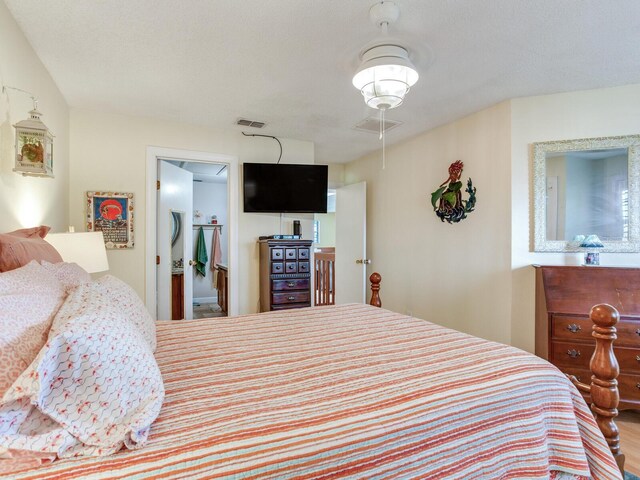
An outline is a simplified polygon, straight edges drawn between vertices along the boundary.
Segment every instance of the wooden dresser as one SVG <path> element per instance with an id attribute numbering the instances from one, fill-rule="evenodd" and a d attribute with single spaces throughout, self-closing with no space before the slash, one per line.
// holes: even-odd
<path id="1" fill-rule="evenodd" d="M 591 307 L 599 303 L 608 303 L 619 311 L 621 318 L 617 326 L 617 339 L 614 343 L 614 348 L 620 367 L 619 385 L 620 395 L 620 409 L 640 409 L 640 269 L 633 268 L 568 266 L 536 266 L 536 355 L 548 360 L 565 373 L 574 375 L 586 384 L 590 382 L 589 362 L 594 350 L 595 341 L 591 335 L 592 323 L 588 317 Z"/>
<path id="2" fill-rule="evenodd" d="M 266 311 L 306 307 L 311 306 L 311 274 L 312 268 L 311 250 L 312 240 L 260 240 L 259 244 L 260 252 L 260 311 Z"/>

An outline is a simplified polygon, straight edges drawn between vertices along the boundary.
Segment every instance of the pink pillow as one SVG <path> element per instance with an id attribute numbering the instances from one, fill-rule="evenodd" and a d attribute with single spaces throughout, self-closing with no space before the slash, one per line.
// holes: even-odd
<path id="1" fill-rule="evenodd" d="M 51 227 L 43 226 L 19 230 L 4 234 L 0 234 L 0 272 L 5 272 L 18 268 L 27 264 L 32 260 L 40 261 L 44 260 L 54 263 L 62 262 L 62 258 L 52 245 L 45 241 L 44 238 Z"/>
<path id="2" fill-rule="evenodd" d="M 81 267 L 75 263 L 70 263 L 62 262 L 53 264 L 46 261 L 42 261 L 41 264 L 46 270 L 52 273 L 65 288 L 67 292 L 71 289 L 78 286 L 92 281 L 90 274 Z"/>
<path id="3" fill-rule="evenodd" d="M 5 392 L 36 357 L 46 341 L 53 317 L 64 299 L 64 288 L 52 274 L 33 260 L 25 266 L 5 273 L 0 273 L 0 366 L 0 399 Z"/>

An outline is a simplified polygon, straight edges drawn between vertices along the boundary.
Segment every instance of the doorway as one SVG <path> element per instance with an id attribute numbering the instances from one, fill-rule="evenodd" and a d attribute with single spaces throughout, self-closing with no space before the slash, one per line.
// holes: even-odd
<path id="1" fill-rule="evenodd" d="M 157 290 L 158 294 L 157 317 L 175 320 L 228 316 L 228 236 L 225 229 L 228 225 L 228 191 L 227 184 L 228 164 L 208 163 L 174 159 L 158 159 L 158 218 L 156 235 L 158 250 Z M 164 216 L 170 218 L 170 223 L 165 222 Z"/>
<path id="2" fill-rule="evenodd" d="M 314 302 L 316 306 L 335 305 L 335 252 L 336 232 L 335 228 L 336 206 L 336 189 L 328 189 L 327 196 L 327 213 L 316 213 L 314 216 L 314 229 L 313 233 L 314 245 L 314 252 L 315 274 L 314 283 L 315 287 Z"/>
<path id="3" fill-rule="evenodd" d="M 147 147 L 146 268 L 146 305 L 153 317 L 159 319 L 186 318 L 204 318 L 226 315 L 235 315 L 238 311 L 238 267 L 237 249 L 238 219 L 237 181 L 238 169 L 237 158 L 232 156 L 154 147 Z M 188 207 L 163 203 L 161 169 L 181 173 L 190 180 L 178 186 L 164 178 L 170 197 L 175 195 L 177 190 L 187 191 L 191 187 L 190 202 Z M 218 200 L 207 199 L 207 192 L 217 190 Z M 218 231 L 218 249 L 213 248 L 214 233 Z M 200 255 L 197 250 L 199 237 L 205 237 L 201 242 Z M 204 206 L 199 207 L 199 202 L 205 202 Z M 198 266 L 202 273 L 196 273 Z"/>
<path id="4" fill-rule="evenodd" d="M 314 218 L 315 267 L 315 305 L 324 305 L 355 303 L 366 303 L 366 269 L 371 262 L 366 255 L 366 182 L 344 186 L 335 190 L 328 190 L 328 203 L 327 214 L 316 214 Z"/>

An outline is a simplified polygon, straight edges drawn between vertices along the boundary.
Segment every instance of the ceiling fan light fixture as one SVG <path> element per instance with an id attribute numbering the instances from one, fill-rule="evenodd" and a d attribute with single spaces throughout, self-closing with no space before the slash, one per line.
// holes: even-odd
<path id="1" fill-rule="evenodd" d="M 360 65 L 352 80 L 354 87 L 360 90 L 367 105 L 379 111 L 380 119 L 379 137 L 382 141 L 382 169 L 386 166 L 385 153 L 385 112 L 401 105 L 410 89 L 419 79 L 419 74 L 410 59 L 407 49 L 386 38 L 376 45 L 362 52 Z M 399 7 L 392 0 L 383 0 L 370 8 L 370 20 L 377 26 L 381 28 L 383 35 L 387 35 L 389 25 L 395 22 L 399 17 Z"/>
<path id="2" fill-rule="evenodd" d="M 419 74 L 410 60 L 406 49 L 397 45 L 379 45 L 369 49 L 363 53 L 361 65 L 353 78 L 353 86 L 360 90 L 368 106 L 378 109 L 385 110 L 394 108 L 402 104 L 405 96 L 413 85 L 418 81 Z"/>

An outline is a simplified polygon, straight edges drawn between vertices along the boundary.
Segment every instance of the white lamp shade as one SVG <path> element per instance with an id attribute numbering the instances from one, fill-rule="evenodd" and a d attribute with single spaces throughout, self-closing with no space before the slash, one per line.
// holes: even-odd
<path id="1" fill-rule="evenodd" d="M 46 236 L 45 240 L 53 246 L 58 251 L 65 262 L 77 264 L 89 273 L 93 273 L 105 271 L 109 269 L 108 261 L 102 232 L 82 232 L 80 233 L 66 233 L 50 234 Z"/>
<path id="2" fill-rule="evenodd" d="M 380 45 L 367 50 L 362 57 L 362 64 L 353 79 L 353 85 L 360 90 L 364 97 L 366 102 L 370 107 L 384 110 L 394 108 L 400 105 L 409 89 L 418 81 L 419 75 L 415 68 L 409 59 L 407 50 L 402 47 L 394 45 Z"/>

